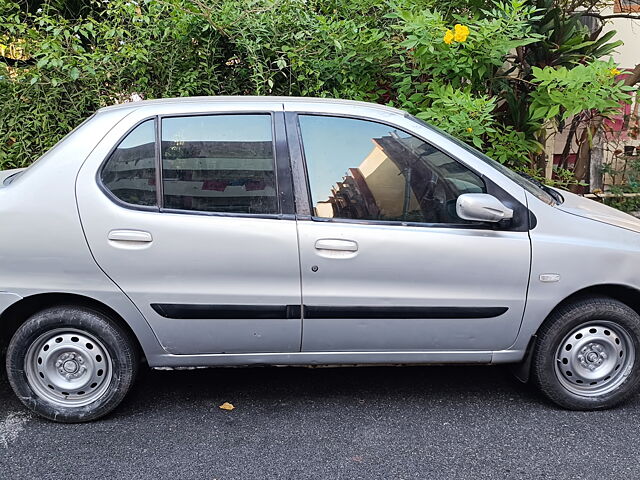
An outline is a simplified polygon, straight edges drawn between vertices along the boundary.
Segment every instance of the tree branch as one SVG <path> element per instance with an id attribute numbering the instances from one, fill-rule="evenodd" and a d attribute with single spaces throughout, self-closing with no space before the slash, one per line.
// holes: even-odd
<path id="1" fill-rule="evenodd" d="M 597 18 L 601 20 L 605 20 L 609 19 L 620 18 L 635 20 L 640 20 L 640 14 L 622 13 L 616 14 L 604 15 L 597 13 L 590 12 L 582 13 L 582 16 L 588 16 Z"/>
<path id="2" fill-rule="evenodd" d="M 25 60 L 20 59 L 16 59 L 4 56 L 0 56 L 0 62 L 4 63 L 11 67 L 23 67 L 35 64 L 36 63 L 35 59 L 30 58 Z"/>
<path id="3" fill-rule="evenodd" d="M 635 66 L 635 67 L 630 73 L 627 77 L 624 78 L 624 84 L 627 86 L 633 86 L 638 83 L 640 82 L 640 64 L 639 64 Z"/>

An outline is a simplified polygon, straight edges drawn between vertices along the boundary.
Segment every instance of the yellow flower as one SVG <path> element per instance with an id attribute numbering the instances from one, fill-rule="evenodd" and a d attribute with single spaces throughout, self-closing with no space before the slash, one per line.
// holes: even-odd
<path id="1" fill-rule="evenodd" d="M 466 41 L 466 40 L 469 35 L 470 31 L 468 27 L 460 24 L 456 24 L 454 27 L 454 40 L 458 42 L 462 42 Z"/>
<path id="2" fill-rule="evenodd" d="M 616 76 L 621 74 L 621 71 L 616 68 L 614 68 L 610 70 L 611 77 L 612 76 Z"/>
<path id="3" fill-rule="evenodd" d="M 444 43 L 449 44 L 450 44 L 453 42 L 454 36 L 453 32 L 451 30 L 447 30 L 445 34 L 443 39 Z"/>
<path id="4" fill-rule="evenodd" d="M 468 131 L 466 132 L 472 133 L 473 131 L 474 130 L 470 127 L 469 126 L 466 130 Z"/>

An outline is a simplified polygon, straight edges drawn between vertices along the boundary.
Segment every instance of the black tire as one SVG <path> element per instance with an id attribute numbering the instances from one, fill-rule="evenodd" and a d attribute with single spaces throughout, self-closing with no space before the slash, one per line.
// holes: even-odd
<path id="1" fill-rule="evenodd" d="M 551 401 L 564 408 L 574 410 L 594 410 L 611 408 L 625 401 L 637 392 L 640 386 L 640 316 L 626 304 L 608 297 L 588 297 L 557 308 L 540 328 L 532 360 L 532 376 L 534 383 Z M 615 356 L 606 352 L 603 361 L 596 355 L 603 350 L 591 350 L 593 345 L 600 345 L 597 340 L 592 341 L 580 332 L 593 332 L 595 338 L 602 338 L 605 349 L 609 339 L 615 340 L 611 345 L 621 345 Z M 600 361 L 610 376 L 593 383 L 581 380 L 574 385 L 584 375 L 597 375 Z M 585 359 L 584 348 L 590 353 L 597 363 L 591 364 Z M 583 353 L 581 361 L 579 354 Z"/>
<path id="2" fill-rule="evenodd" d="M 6 359 L 8 379 L 16 395 L 30 410 L 50 420 L 66 423 L 88 422 L 106 415 L 118 406 L 132 386 L 137 372 L 138 354 L 135 344 L 123 330 L 102 313 L 85 307 L 69 306 L 58 306 L 38 312 L 28 319 L 18 330 L 10 341 Z M 29 367 L 27 360 L 40 355 L 35 345 L 44 345 L 43 350 L 50 350 L 50 358 L 44 363 L 50 366 L 46 373 L 53 379 L 68 382 L 70 378 L 53 378 L 60 372 L 69 373 L 61 368 L 77 369 L 71 374 L 79 376 L 71 381 L 81 384 L 87 381 L 87 375 L 104 375 L 104 379 L 97 378 L 102 382 L 99 390 L 89 391 L 92 385 L 86 387 L 87 392 L 81 391 L 68 397 L 63 396 L 58 401 L 50 399 L 34 374 L 29 375 L 30 370 L 36 372 L 39 366 Z M 64 343 L 57 345 L 56 335 L 62 343 L 62 337 L 78 342 L 77 346 L 70 344 L 70 348 L 84 349 L 89 357 L 85 360 L 81 350 L 68 362 L 62 362 L 64 367 L 57 367 L 64 352 Z M 84 405 L 64 405 L 74 395 L 78 404 L 86 399 L 91 403 Z M 102 364 L 90 356 L 98 352 L 104 355 L 95 355 Z M 46 384 L 50 379 L 38 373 L 44 379 L 41 384 Z M 37 393 L 40 387 L 46 393 Z M 106 367 L 96 369 L 107 362 Z M 57 394 L 52 385 L 47 385 Z M 91 339 L 83 343 L 83 338 Z"/>

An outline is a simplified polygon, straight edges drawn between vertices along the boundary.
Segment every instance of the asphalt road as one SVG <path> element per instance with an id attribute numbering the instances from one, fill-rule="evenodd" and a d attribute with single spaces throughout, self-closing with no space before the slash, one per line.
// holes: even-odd
<path id="1" fill-rule="evenodd" d="M 107 418 L 90 424 L 62 425 L 34 418 L 14 399 L 5 378 L 0 376 L 0 479 L 221 479 L 399 479 L 482 478 L 624 479 L 640 478 L 640 396 L 617 410 L 593 413 L 565 412 L 554 407 L 529 388 L 513 381 L 502 367 L 373 367 L 320 369 L 286 368 L 229 369 L 180 372 L 148 372 L 121 406 Z M 229 401 L 237 408 L 225 412 L 217 406 Z"/>

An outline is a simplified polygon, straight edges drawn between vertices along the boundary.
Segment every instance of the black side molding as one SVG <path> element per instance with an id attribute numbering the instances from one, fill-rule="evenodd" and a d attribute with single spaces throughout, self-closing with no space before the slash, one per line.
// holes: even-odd
<path id="1" fill-rule="evenodd" d="M 408 319 L 491 318 L 499 316 L 508 311 L 508 307 L 416 307 L 412 306 L 398 307 L 350 306 L 303 306 L 305 319 L 324 319 L 328 318 L 343 319 Z M 301 309 L 299 305 L 215 305 L 193 304 L 151 304 L 152 309 L 165 318 L 180 319 L 301 319 Z"/>
<path id="2" fill-rule="evenodd" d="M 151 304 L 151 307 L 160 315 L 166 318 L 179 319 L 297 319 L 301 318 L 301 305 L 216 305 L 193 304 Z"/>
<path id="3" fill-rule="evenodd" d="M 304 306 L 304 317 L 312 319 L 326 318 L 369 319 L 398 318 L 396 319 L 437 319 L 460 318 L 490 318 L 499 316 L 507 311 L 508 307 L 415 307 L 411 306 L 401 307 L 373 307 L 367 306 L 347 307 L 325 306 Z"/>

